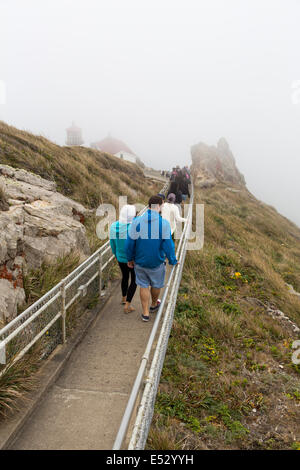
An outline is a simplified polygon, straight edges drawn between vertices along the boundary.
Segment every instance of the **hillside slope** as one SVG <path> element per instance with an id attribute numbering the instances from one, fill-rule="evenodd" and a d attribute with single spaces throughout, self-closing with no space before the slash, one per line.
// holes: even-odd
<path id="1" fill-rule="evenodd" d="M 81 203 L 88 208 L 97 208 L 99 204 L 104 203 L 118 204 L 118 195 L 128 195 L 129 203 L 140 202 L 153 192 L 154 188 L 144 176 L 143 172 L 137 165 L 126 162 L 115 157 L 90 148 L 82 147 L 64 147 L 57 145 L 43 137 L 19 130 L 0 121 L 0 163 L 30 171 L 48 180 L 55 181 L 59 192 Z"/>
<path id="2" fill-rule="evenodd" d="M 113 156 L 83 147 L 61 147 L 44 138 L 16 129 L 0 121 L 0 311 L 0 322 L 7 321 L 17 314 L 17 310 L 37 299 L 74 268 L 80 262 L 104 242 L 96 236 L 96 224 L 99 219 L 95 214 L 95 209 L 102 203 L 112 203 L 118 212 L 119 196 L 127 196 L 129 203 L 145 203 L 151 195 L 159 190 L 162 184 L 146 178 L 138 166 L 121 160 Z"/>
<path id="3" fill-rule="evenodd" d="M 121 160 L 113 156 L 83 147 L 61 147 L 40 136 L 19 130 L 0 121 L 0 304 L 0 327 L 18 313 L 38 299 L 72 271 L 80 263 L 81 255 L 87 256 L 98 248 L 104 241 L 97 238 L 96 225 L 99 219 L 95 214 L 97 206 L 102 203 L 112 203 L 118 212 L 119 196 L 127 196 L 129 203 L 146 203 L 151 195 L 161 189 L 162 183 L 150 178 L 146 178 L 138 166 Z M 8 369 L 0 379 L 0 418 L 5 417 L 19 405 L 19 399 L 35 385 L 35 371 L 41 364 L 41 357 L 47 357 L 61 340 L 60 325 L 54 325 L 45 339 L 35 345 L 24 358 Z M 78 325 L 87 321 L 84 313 L 94 306 L 98 296 L 92 295 L 70 308 L 67 318 L 67 336 L 70 337 Z M 115 272 L 112 266 L 110 277 L 118 276 L 120 271 Z"/>
<path id="4" fill-rule="evenodd" d="M 256 199 L 243 184 L 235 184 L 218 181 L 211 187 L 206 187 L 201 180 L 199 186 L 195 185 L 195 203 L 205 204 L 205 237 L 203 250 L 187 253 L 174 321 L 156 403 L 154 418 L 148 440 L 148 449 L 300 449 L 300 393 L 299 380 L 300 366 L 292 362 L 292 342 L 300 338 L 300 298 L 289 290 L 287 284 L 292 285 L 295 291 L 300 292 L 300 229 L 272 208 Z"/>
<path id="5" fill-rule="evenodd" d="M 126 195 L 130 204 L 137 203 L 145 203 L 151 195 L 156 193 L 161 187 L 161 183 L 146 177 L 139 166 L 119 159 L 111 155 L 85 147 L 64 147 L 57 145 L 41 136 L 37 136 L 10 126 L 0 120 L 0 164 L 4 164 L 31 172 L 45 179 L 56 183 L 56 190 L 62 194 L 82 204 L 88 209 L 96 209 L 101 203 L 112 203 L 118 210 L 119 196 Z M 95 216 L 86 217 L 85 224 L 90 243 L 91 252 L 95 250 L 100 244 L 95 234 Z M 8 207 L 3 192 L 0 187 L 0 211 Z"/>

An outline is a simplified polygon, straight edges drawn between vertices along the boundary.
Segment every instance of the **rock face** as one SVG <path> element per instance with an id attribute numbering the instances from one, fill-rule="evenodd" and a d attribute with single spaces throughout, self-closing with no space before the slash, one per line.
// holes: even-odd
<path id="1" fill-rule="evenodd" d="M 9 206 L 8 210 L 0 212 L 0 323 L 13 317 L 17 314 L 17 307 L 25 301 L 25 293 L 23 287 L 23 270 L 38 268 L 44 262 L 51 263 L 58 257 L 76 250 L 85 258 L 89 253 L 89 247 L 83 224 L 85 215 L 88 211 L 80 204 L 56 192 L 56 184 L 24 170 L 15 169 L 5 165 L 0 165 L 0 185 L 4 190 Z"/>
<path id="2" fill-rule="evenodd" d="M 219 181 L 240 185 L 246 185 L 243 175 L 239 171 L 236 166 L 235 160 L 227 142 L 223 137 L 218 142 L 217 146 L 209 146 L 204 143 L 199 143 L 191 147 L 192 163 L 193 161 L 192 168 L 195 184 L 201 187 L 209 187 L 214 185 Z"/>

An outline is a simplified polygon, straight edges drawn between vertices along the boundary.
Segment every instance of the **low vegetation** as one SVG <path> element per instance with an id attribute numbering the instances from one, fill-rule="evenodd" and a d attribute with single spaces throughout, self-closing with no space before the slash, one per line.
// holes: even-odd
<path id="1" fill-rule="evenodd" d="M 299 379 L 300 367 L 292 363 L 292 342 L 300 336 L 287 320 L 271 316 L 269 311 L 280 310 L 295 324 L 300 326 L 300 298 L 290 293 L 285 282 L 292 284 L 296 291 L 300 292 L 300 230 L 271 207 L 259 202 L 245 189 L 235 193 L 229 191 L 221 184 L 216 187 L 196 192 L 196 202 L 205 204 L 205 241 L 203 251 L 187 253 L 173 324 L 155 408 L 155 413 L 147 444 L 149 449 L 300 449 Z"/>
<path id="2" fill-rule="evenodd" d="M 14 411 L 19 410 L 21 405 L 26 397 L 26 393 L 35 388 L 36 384 L 34 374 L 36 371 L 39 363 L 40 351 L 40 345 L 37 345 L 32 348 L 31 352 L 21 359 L 15 364 L 8 368 L 6 372 L 0 377 L 0 421 L 11 415 Z"/>

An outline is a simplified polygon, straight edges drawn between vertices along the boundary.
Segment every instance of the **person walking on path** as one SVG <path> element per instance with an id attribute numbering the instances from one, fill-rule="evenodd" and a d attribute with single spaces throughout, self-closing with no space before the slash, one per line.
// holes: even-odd
<path id="1" fill-rule="evenodd" d="M 181 187 L 180 187 L 178 182 L 178 178 L 177 177 L 177 181 L 172 181 L 169 188 L 168 195 L 169 197 L 169 194 L 175 194 L 176 198 L 176 204 L 180 205 L 182 202 L 182 192 Z M 179 180 L 181 181 L 180 178 Z"/>
<path id="2" fill-rule="evenodd" d="M 181 188 L 182 192 L 182 197 L 183 201 L 186 201 L 188 197 L 189 198 L 190 198 L 189 185 L 190 183 L 188 179 L 186 178 L 184 178 L 182 182 Z"/>
<path id="3" fill-rule="evenodd" d="M 176 194 L 178 190 L 178 183 L 177 183 L 174 181 L 173 180 L 170 184 L 167 196 L 172 193 L 176 195 Z"/>
<path id="4" fill-rule="evenodd" d="M 183 172 L 186 176 L 186 177 L 188 176 L 187 180 L 188 178 L 190 181 L 191 176 L 191 174 L 190 170 L 187 165 L 185 165 L 182 170 Z"/>
<path id="5" fill-rule="evenodd" d="M 187 220 L 186 218 L 182 218 L 179 211 L 179 207 L 175 204 L 176 198 L 175 194 L 174 193 L 170 193 L 167 198 L 167 200 L 163 205 L 161 210 L 161 214 L 162 218 L 167 220 L 170 223 L 171 231 L 172 236 L 176 229 L 177 222 L 186 222 Z"/>
<path id="6" fill-rule="evenodd" d="M 113 223 L 110 228 L 110 243 L 112 251 L 118 262 L 122 275 L 121 287 L 122 293 L 122 303 L 124 306 L 124 313 L 129 313 L 135 309 L 130 305 L 133 298 L 137 287 L 136 282 L 134 269 L 128 266 L 128 260 L 126 256 L 125 247 L 126 240 L 128 236 L 128 230 L 131 223 L 136 215 L 136 209 L 134 205 L 126 205 L 121 208 L 119 220 Z M 131 281 L 129 286 L 129 278 L 131 275 Z"/>
<path id="7" fill-rule="evenodd" d="M 159 308 L 160 303 L 159 296 L 161 288 L 164 287 L 164 282 L 166 270 L 166 257 L 171 265 L 178 264 L 175 253 L 175 247 L 171 237 L 171 230 L 170 223 L 166 220 L 162 218 L 160 214 L 163 203 L 162 198 L 156 195 L 151 197 L 149 200 L 147 213 L 133 220 L 129 230 L 125 248 L 129 266 L 134 267 L 136 275 L 136 282 L 140 287 L 140 295 L 143 312 L 141 316 L 143 321 L 149 321 L 149 313 L 156 312 Z M 151 305 L 149 309 L 150 296 L 151 294 Z"/>
<path id="8" fill-rule="evenodd" d="M 174 182 L 177 175 L 177 170 L 174 166 L 174 168 L 172 168 L 172 173 L 171 171 L 170 179 L 171 183 L 173 180 Z"/>

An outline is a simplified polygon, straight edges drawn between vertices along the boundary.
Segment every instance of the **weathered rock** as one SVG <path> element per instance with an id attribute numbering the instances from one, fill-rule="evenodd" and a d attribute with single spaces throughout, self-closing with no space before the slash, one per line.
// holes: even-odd
<path id="1" fill-rule="evenodd" d="M 6 322 L 11 319 L 13 313 L 17 312 L 17 308 L 23 304 L 25 300 L 25 292 L 23 288 L 17 286 L 15 287 L 13 283 L 6 279 L 0 279 L 0 310 L 1 314 L 0 319 L 0 325 Z"/>
<path id="2" fill-rule="evenodd" d="M 77 213 L 83 214 L 83 215 L 89 212 L 86 208 L 79 203 L 76 202 L 55 191 L 50 191 L 47 187 L 35 186 L 22 181 L 17 180 L 0 175 L 0 184 L 4 185 L 9 202 L 15 205 L 17 200 L 19 205 L 23 203 L 32 203 L 38 201 L 44 201 L 40 204 L 47 202 L 52 204 L 52 211 L 58 214 L 61 214 L 73 217 L 73 209 L 76 209 Z"/>
<path id="3" fill-rule="evenodd" d="M 296 295 L 296 296 L 300 297 L 300 293 L 296 291 L 292 285 L 288 284 L 286 284 L 289 290 L 289 291 L 292 295 Z"/>
<path id="4" fill-rule="evenodd" d="M 9 319 L 17 314 L 17 306 L 24 302 L 25 294 L 23 287 L 23 269 L 32 269 L 40 267 L 43 262 L 53 263 L 57 257 L 76 251 L 84 258 L 89 254 L 89 246 L 83 224 L 85 215 L 88 211 L 80 204 L 55 191 L 56 184 L 24 170 L 18 170 L 5 165 L 0 165 L 0 184 L 4 187 L 10 206 L 8 211 L 4 212 L 0 210 L 0 320 Z"/>
<path id="5" fill-rule="evenodd" d="M 212 187 L 216 184 L 216 180 L 214 179 L 204 179 L 204 181 L 198 181 L 198 186 L 201 188 L 207 188 Z"/>
<path id="6" fill-rule="evenodd" d="M 5 200 L 1 200 L 0 198 L 0 211 L 5 211 L 9 210 L 9 203 Z"/>
<path id="7" fill-rule="evenodd" d="M 241 191 L 242 190 L 227 187 L 226 190 L 234 193 L 240 193 Z"/>
<path id="8" fill-rule="evenodd" d="M 203 143 L 196 144 L 191 148 L 192 160 L 192 170 L 195 184 L 201 187 L 211 187 L 219 181 L 245 186 L 245 180 L 243 176 L 239 171 L 236 166 L 235 160 L 227 142 L 223 137 L 218 142 L 217 146 L 209 146 Z"/>
<path id="9" fill-rule="evenodd" d="M 6 165 L 0 165 L 0 174 L 7 176 L 16 180 L 20 180 L 20 181 L 29 183 L 31 185 L 54 191 L 56 190 L 56 183 L 51 181 L 46 180 L 38 175 L 34 174 L 22 169 L 15 169 Z"/>
<path id="10" fill-rule="evenodd" d="M 24 249 L 27 265 L 33 268 L 39 267 L 43 261 L 49 262 L 53 262 L 57 257 L 75 250 L 85 254 L 89 254 L 89 248 L 85 233 L 85 228 L 80 222 L 67 216 L 58 215 L 50 210 L 38 208 L 32 204 L 26 204 L 24 207 L 25 216 L 24 225 Z"/>

